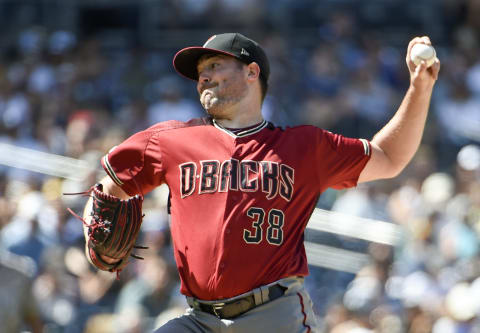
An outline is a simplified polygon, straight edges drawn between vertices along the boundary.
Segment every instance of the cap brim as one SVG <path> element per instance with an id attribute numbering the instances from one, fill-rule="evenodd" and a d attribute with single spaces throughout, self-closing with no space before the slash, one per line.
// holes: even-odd
<path id="1" fill-rule="evenodd" d="M 220 50 L 201 47 L 187 47 L 177 52 L 173 60 L 173 65 L 176 71 L 181 75 L 185 77 L 193 80 L 198 81 L 198 75 L 197 64 L 200 57 L 206 54 L 218 54 L 231 56 L 237 58 L 234 54 Z"/>

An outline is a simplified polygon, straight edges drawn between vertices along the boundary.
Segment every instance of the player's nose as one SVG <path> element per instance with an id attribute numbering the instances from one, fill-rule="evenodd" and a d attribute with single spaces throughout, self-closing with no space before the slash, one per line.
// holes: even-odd
<path id="1" fill-rule="evenodd" d="M 207 86 L 211 81 L 211 77 L 208 74 L 202 73 L 200 73 L 197 85 L 197 89 L 200 94 L 206 85 Z"/>
<path id="2" fill-rule="evenodd" d="M 209 71 L 201 71 L 203 72 L 199 73 L 199 83 L 201 82 L 206 83 L 210 82 L 211 78 L 208 72 Z"/>

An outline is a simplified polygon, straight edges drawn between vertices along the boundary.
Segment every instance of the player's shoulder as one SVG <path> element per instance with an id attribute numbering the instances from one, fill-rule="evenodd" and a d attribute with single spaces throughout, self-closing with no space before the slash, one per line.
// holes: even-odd
<path id="1" fill-rule="evenodd" d="M 211 126 L 209 123 L 209 118 L 194 118 L 188 121 L 183 121 L 171 120 L 163 122 L 160 122 L 150 127 L 135 133 L 128 137 L 122 144 L 124 148 L 133 149 L 142 149 L 153 140 L 156 141 L 167 138 L 176 139 L 185 135 L 185 133 L 175 133 L 175 131 L 179 131 L 183 129 L 190 129 L 202 127 Z M 118 150 L 117 146 L 113 148 Z"/>
<path id="2" fill-rule="evenodd" d="M 280 137 L 288 142 L 294 142 L 297 147 L 303 146 L 312 148 L 316 145 L 311 145 L 313 143 L 335 147 L 338 144 L 336 143 L 342 136 L 334 133 L 333 133 L 328 130 L 312 125 L 299 125 L 288 127 L 282 127 L 274 126 L 270 128 L 276 131 L 276 136 L 280 138 Z"/>
<path id="3" fill-rule="evenodd" d="M 170 120 L 158 123 L 150 127 L 145 130 L 147 132 L 154 133 L 158 133 L 168 131 L 173 131 L 181 129 L 192 128 L 203 126 L 211 126 L 212 124 L 211 119 L 207 117 L 201 118 L 194 118 L 187 121 Z"/>
<path id="4" fill-rule="evenodd" d="M 270 122 L 268 128 L 272 130 L 274 130 L 282 132 L 288 135 L 303 135 L 303 136 L 311 134 L 312 135 L 316 135 L 320 134 L 329 133 L 329 132 L 313 125 L 306 125 L 286 126 L 286 127 L 275 125 L 271 123 Z"/>

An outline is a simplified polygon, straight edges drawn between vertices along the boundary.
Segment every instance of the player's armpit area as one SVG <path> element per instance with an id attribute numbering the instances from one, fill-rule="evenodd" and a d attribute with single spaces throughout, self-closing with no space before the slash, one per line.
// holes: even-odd
<path id="1" fill-rule="evenodd" d="M 381 179 L 392 178 L 398 175 L 403 169 L 403 167 L 396 166 L 391 160 L 379 146 L 373 142 L 371 142 L 371 156 L 365 167 L 360 174 L 358 181 L 360 183 Z"/>

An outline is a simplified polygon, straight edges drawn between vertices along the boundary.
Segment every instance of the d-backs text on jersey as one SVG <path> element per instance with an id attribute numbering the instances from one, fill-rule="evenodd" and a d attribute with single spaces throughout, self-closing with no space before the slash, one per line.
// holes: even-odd
<path id="1" fill-rule="evenodd" d="M 234 159 L 222 161 L 206 160 L 199 161 L 198 165 L 194 162 L 187 162 L 179 165 L 180 171 L 180 191 L 182 199 L 196 192 L 200 194 L 219 192 L 226 192 L 230 190 L 236 191 L 251 192 L 262 191 L 269 200 L 275 198 L 278 194 L 287 201 L 291 200 L 294 188 L 294 169 L 288 165 L 269 161 L 238 160 Z"/>

